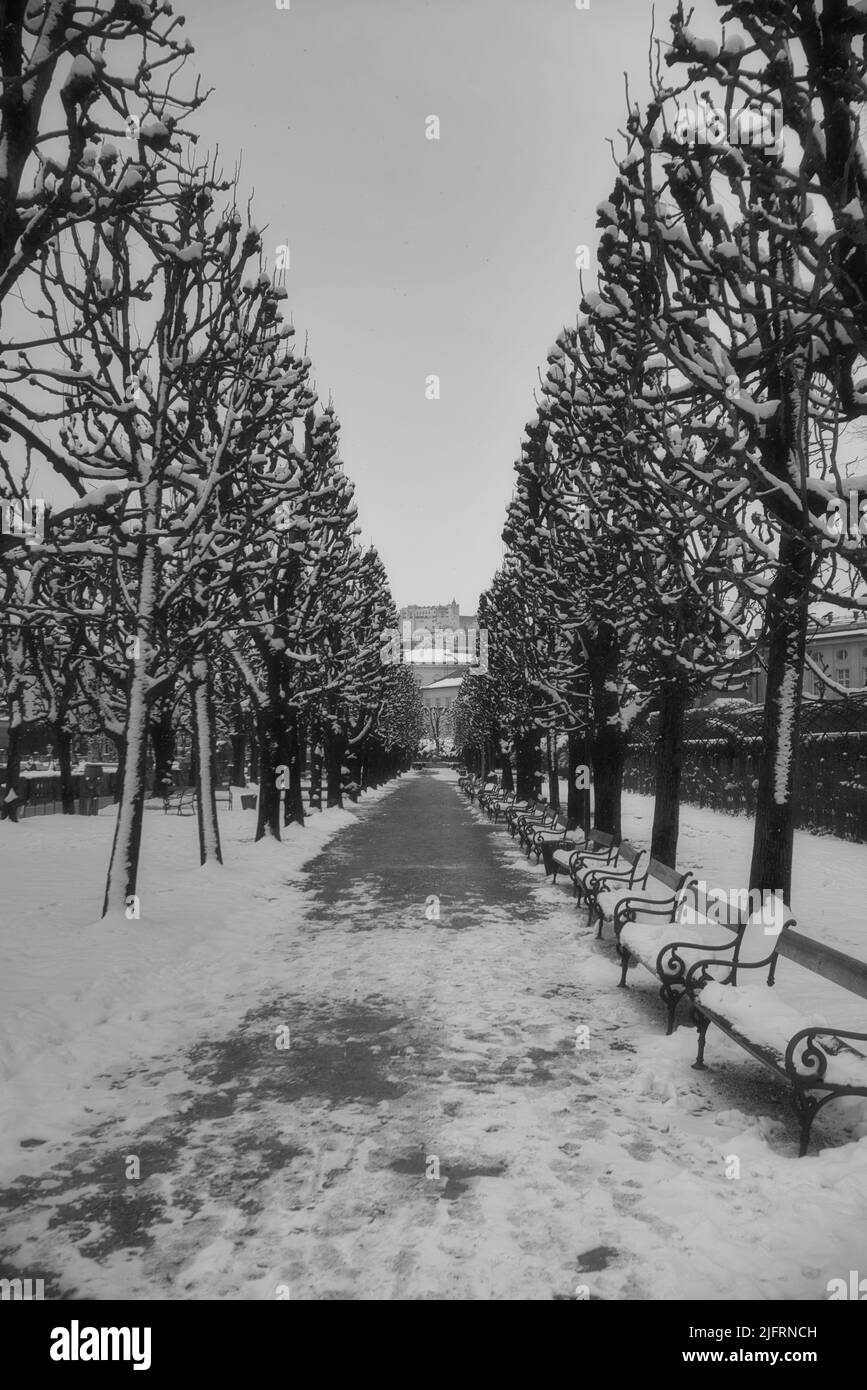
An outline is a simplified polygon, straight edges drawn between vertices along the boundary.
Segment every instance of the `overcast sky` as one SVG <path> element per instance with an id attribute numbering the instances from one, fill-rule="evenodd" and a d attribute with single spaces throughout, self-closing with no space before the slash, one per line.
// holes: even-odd
<path id="1" fill-rule="evenodd" d="M 355 484 L 364 536 L 380 548 L 398 604 L 447 602 L 453 597 L 470 613 L 502 555 L 500 532 L 524 424 L 532 415 L 537 372 L 563 323 L 575 319 L 579 285 L 575 245 L 596 245 L 595 207 L 609 192 L 615 172 L 608 140 L 624 122 L 624 69 L 631 73 L 633 96 L 645 97 L 651 0 L 591 0 L 587 11 L 567 0 L 294 0 L 285 12 L 269 0 L 178 0 L 206 82 L 216 89 L 198 122 L 202 146 L 220 145 L 225 171 L 243 156 L 242 186 L 253 191 L 256 225 L 268 224 L 267 247 L 289 244 L 286 284 L 299 341 L 307 334 L 319 391 L 332 397 L 342 424 L 342 457 Z M 426 377 L 440 376 L 440 400 L 426 400 Z M 666 34 L 670 0 L 657 7 L 657 32 Z M 440 140 L 426 140 L 426 117 L 439 117 Z M 716 34 L 716 18 L 692 28 Z M 708 0 L 698 13 L 716 15 Z"/>

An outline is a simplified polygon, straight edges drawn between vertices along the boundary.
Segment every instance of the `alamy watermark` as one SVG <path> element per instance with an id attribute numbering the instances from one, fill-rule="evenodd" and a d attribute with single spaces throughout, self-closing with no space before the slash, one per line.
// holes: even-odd
<path id="1" fill-rule="evenodd" d="M 848 527 L 846 523 L 846 504 L 841 498 L 834 498 L 828 502 L 822 526 L 827 537 L 834 543 L 841 543 L 845 540 L 863 541 L 867 536 L 867 498 L 860 500 L 858 491 L 853 489 L 848 494 Z"/>
<path id="2" fill-rule="evenodd" d="M 692 886 L 699 893 L 703 894 L 707 904 L 704 914 L 710 922 L 733 926 L 748 921 L 754 925 L 763 925 L 765 935 L 779 935 L 786 920 L 786 906 L 782 890 L 770 890 L 709 887 L 704 880 L 697 880 Z"/>
<path id="3" fill-rule="evenodd" d="M 0 1278 L 0 1301 L 43 1301 L 45 1297 L 44 1286 L 44 1278 L 26 1278 L 16 1277 L 14 1278 Z"/>
<path id="4" fill-rule="evenodd" d="M 488 630 L 471 625 L 467 627 L 430 629 L 414 626 L 411 621 L 405 620 L 400 629 L 394 628 L 385 629 L 381 636 L 380 660 L 383 665 L 392 665 L 421 663 L 451 666 L 464 666 L 469 675 L 487 674 L 488 670 Z"/>

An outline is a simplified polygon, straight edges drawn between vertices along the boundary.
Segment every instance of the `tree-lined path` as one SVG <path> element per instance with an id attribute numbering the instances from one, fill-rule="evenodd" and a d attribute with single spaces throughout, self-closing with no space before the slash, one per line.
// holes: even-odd
<path id="1" fill-rule="evenodd" d="M 519 861 L 509 841 L 462 802 L 452 777 L 423 772 L 367 806 L 311 865 L 303 920 L 289 920 L 270 991 L 237 1028 L 116 1079 L 129 1098 L 127 1123 L 105 1122 L 45 1155 L 45 1169 L 4 1191 L 3 1268 L 45 1272 L 52 1296 L 192 1297 L 301 1298 L 610 1298 L 725 1297 L 733 1259 L 740 1258 L 746 1296 L 821 1297 L 789 1221 L 767 1221 L 784 1198 L 776 1165 L 791 1162 L 791 1138 L 776 1121 L 762 1121 L 777 1155 L 750 1137 L 737 1141 L 745 1172 L 740 1182 L 726 1181 L 724 1161 L 735 1133 L 749 1126 L 731 1107 L 773 1112 L 773 1088 L 737 1095 L 722 1066 L 700 1078 L 684 1064 L 694 1036 L 683 1029 L 680 1047 L 663 1038 L 658 1003 L 652 993 L 615 991 L 610 945 L 593 943 L 568 898 Z M 830 1220 L 814 1240 L 839 1258 L 857 1227 L 854 1211 Z M 141 1125 L 135 1113 L 168 1074 L 173 1082 L 161 1117 Z M 127 1156 L 139 1155 L 141 1179 L 125 1177 Z M 576 1050 L 577 1027 L 587 1027 L 589 1047 Z"/>

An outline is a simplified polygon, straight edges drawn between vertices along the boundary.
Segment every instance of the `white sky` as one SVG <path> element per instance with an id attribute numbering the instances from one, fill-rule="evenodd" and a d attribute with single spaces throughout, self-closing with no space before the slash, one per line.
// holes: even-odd
<path id="1" fill-rule="evenodd" d="M 292 0 L 288 12 L 267 0 L 176 0 L 196 49 L 194 61 L 215 91 L 198 120 L 201 147 L 219 145 L 227 173 L 242 154 L 242 188 L 254 190 L 254 220 L 269 229 L 265 245 L 289 244 L 291 261 L 285 282 L 300 343 L 307 332 L 319 391 L 332 394 L 341 421 L 343 458 L 355 482 L 363 533 L 382 553 L 397 604 L 458 602 L 470 614 L 502 555 L 500 533 L 524 423 L 532 415 L 536 373 L 563 322 L 574 320 L 579 286 L 574 247 L 596 244 L 595 207 L 610 191 L 615 171 L 606 138 L 614 135 L 625 110 L 623 71 L 630 71 L 632 97 L 645 97 L 651 0 L 590 0 L 590 9 L 578 11 L 573 0 Z M 425 378 L 435 373 L 441 377 L 441 400 L 425 400 Z M 441 140 L 425 140 L 425 118 L 440 117 Z M 657 6 L 657 32 L 665 34 L 671 5 Z M 698 33 L 718 33 L 716 18 L 691 26 Z M 702 0 L 699 12 L 716 16 L 711 0 Z"/>

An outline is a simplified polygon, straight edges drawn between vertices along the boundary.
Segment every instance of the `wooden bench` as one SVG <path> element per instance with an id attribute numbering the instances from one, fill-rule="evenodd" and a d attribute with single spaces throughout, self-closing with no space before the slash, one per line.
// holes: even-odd
<path id="1" fill-rule="evenodd" d="M 480 798 L 497 785 L 497 780 L 495 776 L 490 775 L 483 780 L 476 777 L 467 789 L 467 794 L 471 802 L 478 797 Z"/>
<path id="2" fill-rule="evenodd" d="M 622 925 L 619 937 L 621 968 L 619 987 L 626 988 L 627 971 L 640 964 L 660 981 L 660 994 L 667 1008 L 667 1034 L 674 1031 L 677 1008 L 681 1000 L 687 997 L 685 979 L 688 968 L 702 957 L 717 951 L 727 952 L 732 948 L 734 935 L 745 927 L 746 918 L 726 900 L 709 899 L 703 883 L 693 880 L 683 884 L 673 912 L 662 926 L 656 914 L 642 913 Z"/>
<path id="3" fill-rule="evenodd" d="M 516 794 L 509 804 L 503 806 L 502 810 L 507 828 L 513 838 L 516 831 L 517 820 L 519 816 L 532 813 L 536 805 L 533 800 L 525 798 L 518 799 Z"/>
<path id="4" fill-rule="evenodd" d="M 195 814 L 197 809 L 197 796 L 194 788 L 176 788 L 168 792 L 163 799 L 164 814 L 168 814 L 170 810 L 175 810 L 176 815 Z"/>
<path id="5" fill-rule="evenodd" d="M 498 823 L 501 816 L 505 816 L 506 812 L 515 804 L 517 795 L 514 790 L 510 792 L 501 792 L 496 796 L 488 799 L 486 806 L 486 812 L 488 816 L 494 823 Z"/>
<path id="6" fill-rule="evenodd" d="M 636 879 L 638 868 L 643 852 L 629 841 L 618 841 L 612 836 L 607 836 L 609 847 L 591 855 L 581 853 L 580 858 L 571 864 L 570 872 L 577 904 L 583 901 L 588 904 L 588 924 L 592 917 L 592 892 L 603 885 L 599 875 L 608 874 L 625 886 L 631 886 Z M 596 838 L 603 839 L 603 834 L 599 833 Z"/>
<path id="7" fill-rule="evenodd" d="M 643 852 L 621 844 L 620 856 L 625 865 L 621 876 L 601 869 L 584 885 L 589 907 L 588 921 L 597 920 L 597 936 L 601 936 L 605 921 L 612 921 L 619 954 L 622 929 L 629 923 L 652 918 L 669 923 L 675 920 L 681 905 L 685 888 L 692 877 L 691 871 L 680 872 L 651 857 L 643 874 L 639 876 L 639 860 Z M 632 871 L 631 881 L 626 866 Z"/>
<path id="8" fill-rule="evenodd" d="M 552 830 L 557 823 L 559 813 L 557 809 L 545 803 L 540 815 L 528 815 L 519 817 L 517 828 L 519 845 L 526 850 L 528 859 L 532 848 L 532 837 L 537 833 Z"/>
<path id="9" fill-rule="evenodd" d="M 542 798 L 533 800 L 516 802 L 506 811 L 506 819 L 507 827 L 512 838 L 520 837 L 525 823 L 539 824 L 549 812 L 548 803 Z"/>
<path id="10" fill-rule="evenodd" d="M 478 804 L 481 809 L 487 812 L 488 807 L 493 800 L 500 796 L 501 792 L 499 777 L 494 777 L 493 780 L 487 780 L 482 788 L 479 790 L 477 798 Z"/>
<path id="11" fill-rule="evenodd" d="M 608 832 L 593 829 L 586 841 L 576 843 L 568 841 L 551 856 L 553 880 L 556 883 L 558 873 L 565 872 L 569 874 L 576 897 L 580 894 L 576 875 L 587 865 L 597 866 L 615 863 L 618 846 L 614 836 Z"/>
<path id="12" fill-rule="evenodd" d="M 632 901 L 655 902 L 657 884 L 646 887 L 651 863 L 641 874 L 640 867 L 646 852 L 624 839 L 617 848 L 615 860 L 609 865 L 585 867 L 576 874 L 579 902 L 582 896 L 588 905 L 588 926 L 598 919 L 597 936 L 601 936 L 605 920 L 613 920 L 616 928 L 621 916 L 621 905 Z M 623 911 L 629 910 L 625 905 Z"/>
<path id="13" fill-rule="evenodd" d="M 807 1152 L 812 1124 L 819 1111 L 832 1100 L 847 1096 L 867 1097 L 867 1047 L 855 1048 L 852 1043 L 867 1044 L 867 1033 L 838 1027 L 759 989 L 743 985 L 743 972 L 767 970 L 766 985 L 773 986 L 780 956 L 839 987 L 841 1008 L 850 994 L 867 1000 L 867 963 L 796 932 L 794 918 L 787 916 L 782 930 L 770 932 L 764 920 L 753 918 L 739 931 L 726 949 L 719 949 L 695 961 L 686 971 L 685 981 L 698 1031 L 697 1071 L 705 1069 L 705 1043 L 711 1022 L 787 1085 L 800 1134 L 799 1156 Z"/>
<path id="14" fill-rule="evenodd" d="M 532 828 L 527 843 L 527 856 L 534 852 L 538 864 L 546 847 L 550 846 L 552 851 L 565 845 L 569 836 L 566 814 L 555 811 L 553 820 L 549 826 L 542 825 Z"/>

